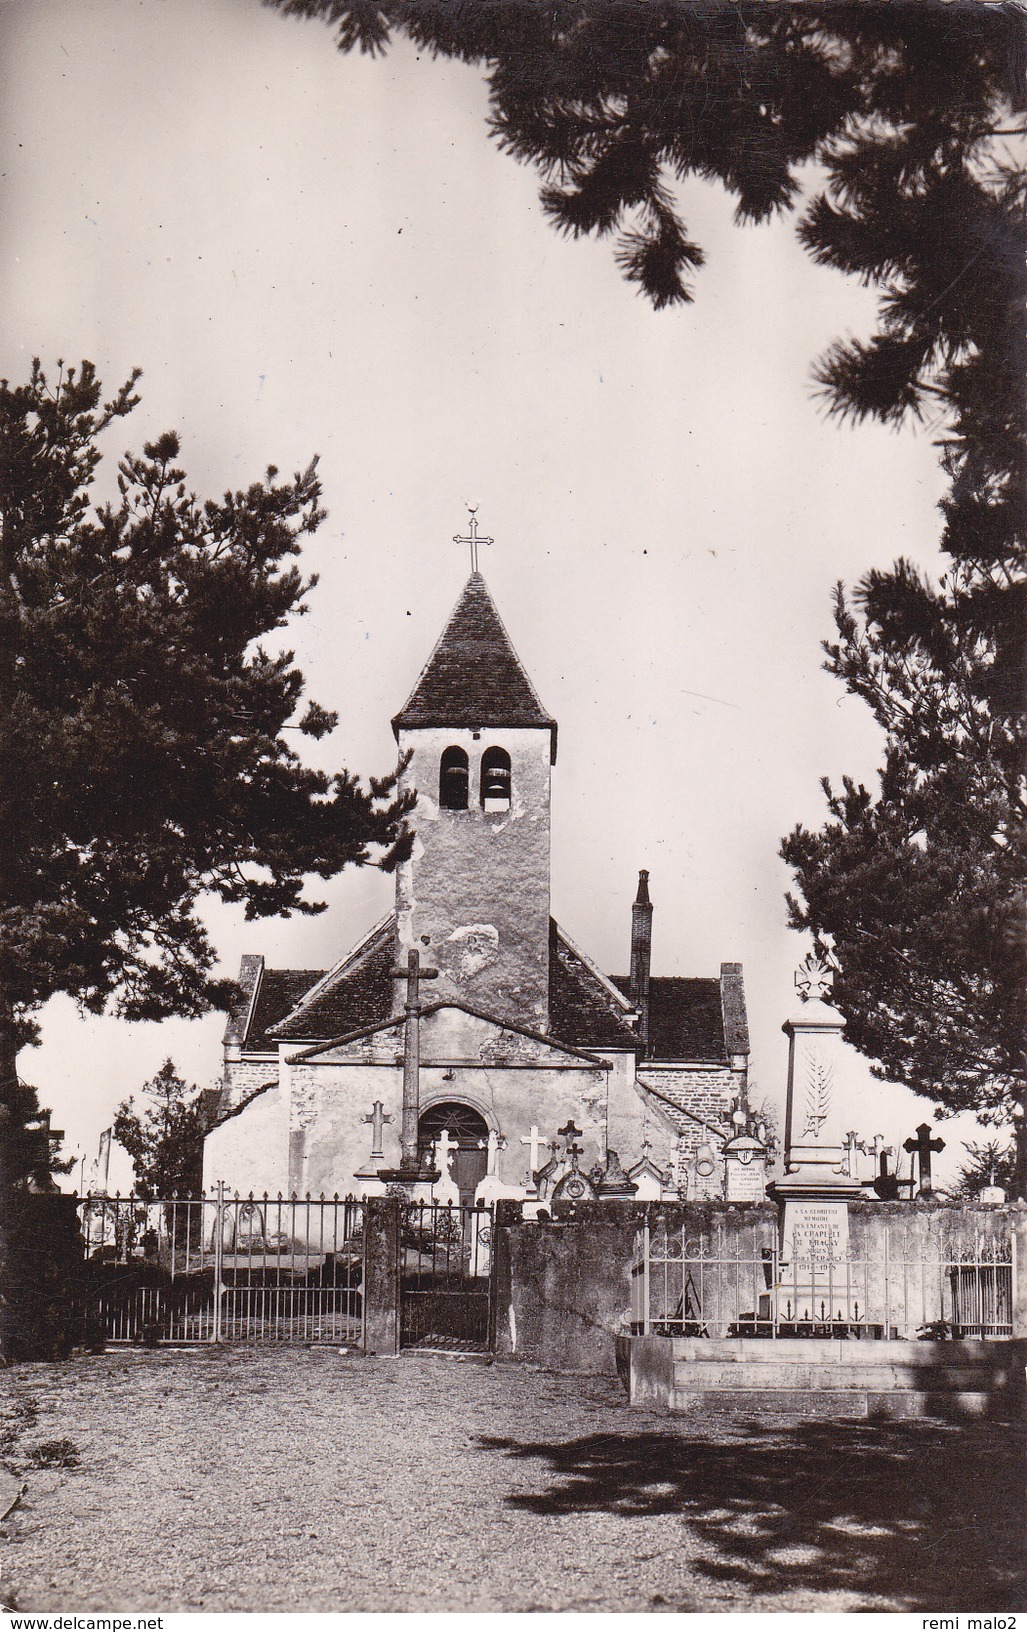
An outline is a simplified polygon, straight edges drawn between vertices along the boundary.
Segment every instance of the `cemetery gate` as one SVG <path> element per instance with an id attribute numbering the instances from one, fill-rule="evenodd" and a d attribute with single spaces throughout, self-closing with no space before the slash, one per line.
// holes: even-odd
<path id="1" fill-rule="evenodd" d="M 493 1345 L 492 1272 L 493 1258 L 494 1210 L 486 1205 L 414 1203 L 402 1206 L 398 1236 L 399 1332 L 400 1348 L 451 1352 L 488 1352 Z"/>
<path id="2" fill-rule="evenodd" d="M 349 1345 L 362 1343 L 363 1209 L 353 1198 L 229 1197 L 221 1185 L 213 1194 L 198 1198 L 145 1201 L 129 1198 L 99 1196 L 80 1199 L 79 1210 L 84 1243 L 87 1327 L 99 1342 L 182 1344 L 235 1341 Z"/>

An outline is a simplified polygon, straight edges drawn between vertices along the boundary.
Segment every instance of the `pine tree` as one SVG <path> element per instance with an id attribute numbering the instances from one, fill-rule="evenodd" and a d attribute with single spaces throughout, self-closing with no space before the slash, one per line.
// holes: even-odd
<path id="1" fill-rule="evenodd" d="M 953 1193 L 957 1198 L 972 1201 L 977 1200 L 984 1188 L 996 1185 L 1006 1191 L 1007 1198 L 1016 1192 L 1015 1151 L 1013 1145 L 1003 1145 L 1000 1140 L 994 1139 L 982 1143 L 967 1142 L 963 1145 L 968 1158 L 960 1167 Z"/>
<path id="2" fill-rule="evenodd" d="M 383 54 L 396 34 L 408 37 L 424 54 L 483 65 L 490 90 L 489 133 L 506 152 L 540 172 L 542 207 L 557 231 L 611 238 L 622 273 L 659 309 L 693 300 L 704 255 L 681 214 L 679 185 L 691 177 L 720 183 L 736 200 L 736 219 L 746 224 L 791 211 L 810 254 L 880 290 L 879 331 L 868 341 L 838 343 L 822 362 L 819 375 L 837 411 L 894 420 L 909 412 L 953 415 L 945 440 L 956 478 L 946 536 L 955 555 L 972 559 L 996 545 L 991 533 L 1019 525 L 1010 473 L 1021 471 L 1024 260 L 1023 175 L 1017 152 L 1027 91 L 1024 20 L 1011 8 L 908 4 L 778 4 L 683 0 L 508 0 L 471 4 L 441 0 L 266 0 L 287 15 L 321 20 L 334 30 L 340 50 Z M 810 165 L 826 182 L 810 199 L 804 190 Z M 985 494 L 989 477 L 1005 491 Z"/>
<path id="3" fill-rule="evenodd" d="M 1024 909 L 1027 872 L 1022 721 L 1003 699 L 1002 649 L 980 614 L 981 576 L 962 568 L 934 588 L 902 561 L 889 573 L 871 574 L 858 589 L 854 608 L 839 587 L 835 601 L 839 642 L 826 645 L 827 667 L 870 705 L 885 737 L 884 762 L 876 792 L 846 779 L 839 791 L 824 783 L 831 820 L 817 833 L 798 827 L 783 844 L 782 855 L 794 870 L 802 896 L 789 898 L 792 926 L 813 932 L 819 951 L 830 950 L 840 967 L 833 998 L 847 1018 L 847 1037 L 876 1063 L 877 1074 L 906 1084 L 950 1111 L 974 1109 L 987 1121 L 1005 1122 L 1027 1091 Z"/>
<path id="4" fill-rule="evenodd" d="M 281 482 L 274 468 L 247 489 L 201 503 L 186 487 L 177 435 L 166 434 L 119 462 L 118 502 L 91 503 L 101 436 L 136 406 L 135 376 L 106 403 L 92 364 L 59 370 L 52 386 L 37 362 L 22 386 L 0 381 L 0 1012 L 0 1237 L 17 1172 L 6 1158 L 26 1114 L 15 1068 L 18 1049 L 34 1036 L 33 1014 L 55 993 L 66 993 L 92 1013 L 110 1007 L 131 1020 L 200 1014 L 232 993 L 212 977 L 214 953 L 196 910 L 204 891 L 243 905 L 248 918 L 324 909 L 304 888 L 309 874 L 328 879 L 348 863 L 394 867 L 410 842 L 404 819 L 410 807 L 390 776 L 363 786 L 345 770 L 331 776 L 305 767 L 283 734 L 287 727 L 320 738 L 336 719 L 314 702 L 302 707 L 304 681 L 290 653 L 261 645 L 301 610 L 312 586 L 295 565 L 301 539 L 322 521 L 316 466 Z"/>
<path id="5" fill-rule="evenodd" d="M 202 1090 L 195 1085 L 188 1086 L 169 1057 L 142 1089 L 139 1109 L 133 1096 L 117 1107 L 112 1134 L 133 1160 L 135 1175 L 134 1193 L 146 1200 L 198 1195 L 202 1187 L 203 1139 L 210 1126 L 204 1107 Z"/>

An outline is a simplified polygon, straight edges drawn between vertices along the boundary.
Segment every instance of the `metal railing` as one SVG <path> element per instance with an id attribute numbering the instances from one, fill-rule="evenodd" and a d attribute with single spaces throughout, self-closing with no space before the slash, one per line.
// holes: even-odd
<path id="1" fill-rule="evenodd" d="M 686 1223 L 663 1219 L 638 1231 L 632 1275 L 632 1332 L 701 1337 L 781 1337 L 833 1336 L 891 1338 L 934 1337 L 1011 1337 L 1013 1296 L 1017 1268 L 1014 1235 L 998 1231 L 960 1236 L 924 1252 L 915 1234 L 883 1220 L 872 1252 L 832 1261 L 784 1260 L 774 1221 L 698 1233 Z"/>
<path id="2" fill-rule="evenodd" d="M 87 1316 L 97 1335 L 110 1343 L 197 1343 L 235 1341 L 349 1344 L 362 1342 L 363 1208 L 354 1198 L 232 1195 L 222 1185 L 206 1196 L 145 1201 L 117 1196 L 88 1196 L 78 1201 L 86 1262 Z"/>

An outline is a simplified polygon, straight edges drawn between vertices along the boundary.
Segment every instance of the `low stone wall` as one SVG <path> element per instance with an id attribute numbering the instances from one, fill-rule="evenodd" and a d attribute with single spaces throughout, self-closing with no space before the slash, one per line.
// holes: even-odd
<path id="1" fill-rule="evenodd" d="M 534 1362 L 550 1370 L 617 1375 L 616 1338 L 630 1326 L 631 1273 L 637 1229 L 646 1209 L 619 1203 L 593 1203 L 568 1210 L 570 1215 L 550 1221 L 521 1222 L 506 1205 L 500 1211 L 495 1234 L 495 1325 L 497 1354 Z"/>
<path id="2" fill-rule="evenodd" d="M 497 1217 L 495 1274 L 496 1348 L 500 1355 L 527 1360 L 552 1370 L 617 1375 L 617 1339 L 631 1331 L 631 1268 L 636 1258 L 638 1232 L 647 1221 L 652 1233 L 661 1222 L 695 1240 L 715 1242 L 727 1258 L 741 1242 L 752 1242 L 754 1226 L 770 1240 L 777 1227 L 778 1209 L 770 1203 L 694 1202 L 689 1204 L 608 1202 L 556 1205 L 552 1220 L 522 1222 L 518 1203 L 501 1203 Z M 933 1261 L 980 1241 L 1016 1239 L 1019 1266 L 1027 1265 L 1027 1207 L 988 1209 L 951 1202 L 880 1203 L 859 1201 L 850 1205 L 850 1255 L 855 1261 L 882 1257 L 885 1228 L 896 1259 Z M 1027 1274 L 1022 1267 L 1014 1279 L 1013 1336 L 1027 1336 Z"/>
<path id="3" fill-rule="evenodd" d="M 617 1339 L 631 1329 L 631 1271 L 635 1262 L 639 1231 L 647 1221 L 652 1230 L 662 1218 L 675 1229 L 683 1223 L 690 1234 L 714 1231 L 727 1244 L 760 1221 L 776 1225 L 777 1208 L 769 1204 L 711 1202 L 680 1203 L 597 1202 L 556 1204 L 551 1220 L 522 1221 L 519 1203 L 500 1203 L 497 1216 L 495 1276 L 496 1344 L 498 1354 L 527 1360 L 553 1370 L 617 1376 Z"/>

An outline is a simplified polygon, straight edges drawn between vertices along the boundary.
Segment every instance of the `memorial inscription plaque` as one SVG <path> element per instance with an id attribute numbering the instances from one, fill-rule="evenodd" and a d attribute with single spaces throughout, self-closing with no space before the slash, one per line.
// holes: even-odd
<path id="1" fill-rule="evenodd" d="M 845 1201 L 789 1200 L 785 1204 L 782 1256 L 784 1262 L 808 1265 L 815 1268 L 844 1261 L 848 1255 L 848 1209 Z"/>

